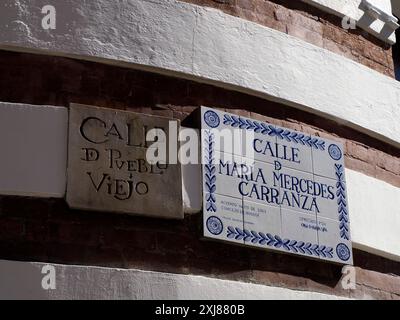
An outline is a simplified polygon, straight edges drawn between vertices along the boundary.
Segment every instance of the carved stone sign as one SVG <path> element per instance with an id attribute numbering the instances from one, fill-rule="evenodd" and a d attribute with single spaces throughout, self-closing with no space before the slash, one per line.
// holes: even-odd
<path id="1" fill-rule="evenodd" d="M 203 107 L 201 113 L 202 124 L 203 194 L 203 228 L 205 237 L 253 247 L 262 248 L 345 264 L 352 264 L 352 247 L 350 237 L 350 226 L 347 201 L 343 149 L 340 143 L 305 134 L 259 121 Z M 234 141 L 230 145 L 227 141 Z"/>
<path id="2" fill-rule="evenodd" d="M 167 218 L 183 218 L 182 190 L 181 181 L 181 165 L 173 165 L 159 162 L 151 164 L 147 161 L 146 152 L 153 143 L 146 141 L 146 134 L 152 129 L 161 129 L 165 132 L 167 137 L 177 139 L 177 131 L 170 136 L 170 124 L 175 124 L 171 127 L 179 131 L 179 122 L 165 118 L 134 113 L 79 105 L 71 105 L 69 116 L 68 167 L 68 179 L 66 200 L 70 207 L 80 209 L 117 212 Z"/>

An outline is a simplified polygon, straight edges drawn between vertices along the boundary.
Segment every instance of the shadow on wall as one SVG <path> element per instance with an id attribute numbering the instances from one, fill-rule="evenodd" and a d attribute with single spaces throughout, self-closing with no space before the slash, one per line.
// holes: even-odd
<path id="1" fill-rule="evenodd" d="M 28 300 L 32 299 L 41 300 L 48 300 L 48 292 L 41 287 L 43 276 L 41 273 L 41 266 L 28 263 L 20 263 L 12 261 L 1 261 L 0 266 L 0 300 L 6 300 L 21 299 Z"/>
<path id="2" fill-rule="evenodd" d="M 173 300 L 178 299 L 215 300 L 226 299 L 230 300 L 265 299 L 325 299 L 335 297 L 334 295 L 326 295 L 322 293 L 291 290 L 283 286 L 273 287 L 236 281 L 232 281 L 198 276 L 128 269 L 90 267 L 86 266 L 66 265 L 54 265 L 57 275 L 57 285 L 56 290 L 42 290 L 41 285 L 41 268 L 47 265 L 45 263 L 9 261 L 0 260 L 0 299 L 5 299 L 72 300 L 79 299 L 83 300 L 94 299 L 99 300 L 122 299 L 136 300 L 147 299 Z M 345 297 L 343 294 L 336 297 Z"/>
<path id="3" fill-rule="evenodd" d="M 397 40 L 395 45 L 393 45 L 392 50 L 393 59 L 395 72 L 395 77 L 399 82 L 400 80 L 400 29 L 397 29 L 396 32 L 396 40 Z"/>

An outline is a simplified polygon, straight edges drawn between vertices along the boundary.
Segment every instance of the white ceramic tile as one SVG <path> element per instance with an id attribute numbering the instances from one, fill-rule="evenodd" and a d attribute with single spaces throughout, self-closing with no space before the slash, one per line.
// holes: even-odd
<path id="1" fill-rule="evenodd" d="M 317 202 L 317 206 L 316 210 L 317 216 L 327 218 L 334 220 L 339 220 L 338 205 L 338 200 L 336 182 L 335 180 L 323 177 L 318 176 L 314 176 L 314 192 L 316 196 Z"/>
<path id="2" fill-rule="evenodd" d="M 254 158 L 255 160 L 269 163 L 273 164 L 278 159 L 275 157 L 276 153 L 276 144 L 277 140 L 276 136 L 270 136 L 266 134 L 259 133 L 255 133 L 253 141 L 251 146 L 254 152 Z M 246 143 L 249 144 L 249 142 Z M 267 124 L 262 124 L 265 125 Z"/>
<path id="3" fill-rule="evenodd" d="M 241 180 L 242 172 L 241 157 L 236 155 L 224 153 L 215 150 L 213 145 L 205 143 L 202 150 L 202 168 L 203 190 L 204 193 L 209 193 L 211 192 L 217 194 L 225 195 L 241 199 L 241 195 L 238 191 L 238 186 Z M 207 138 L 210 134 L 204 131 L 202 134 Z"/>
<path id="4" fill-rule="evenodd" d="M 279 171 L 275 171 L 274 175 L 273 186 L 280 189 L 280 199 L 281 207 L 287 209 L 305 213 L 315 212 L 315 204 L 316 200 L 312 193 L 313 177 L 314 175 L 288 168 L 284 168 Z"/>
<path id="5" fill-rule="evenodd" d="M 258 134 L 251 130 L 243 130 L 242 141 L 241 150 L 242 148 L 242 156 L 253 160 L 257 159 L 257 155 L 254 148 L 254 142 Z"/>
<path id="6" fill-rule="evenodd" d="M 280 162 L 283 167 L 285 167 L 307 172 L 310 173 L 313 171 L 312 158 L 312 146 L 308 144 L 311 140 L 311 136 L 293 130 L 275 126 L 278 147 L 275 153 L 277 157 L 276 160 Z"/>
<path id="7" fill-rule="evenodd" d="M 281 209 L 282 225 L 282 233 L 281 237 L 285 243 L 292 244 L 288 247 L 283 247 L 287 252 L 317 259 L 319 258 L 319 254 L 316 250 L 318 249 L 318 245 L 317 222 L 315 214 L 311 213 L 307 214 L 291 211 L 293 210 Z M 290 242 L 286 241 L 290 239 Z"/>
<path id="8" fill-rule="evenodd" d="M 239 185 L 242 180 L 243 174 L 247 172 L 250 169 L 246 165 L 242 163 L 242 158 L 236 155 L 224 153 L 217 152 L 215 154 L 215 158 L 216 162 L 215 167 L 215 175 L 216 179 L 215 183 L 216 187 L 216 193 L 222 195 L 233 197 L 241 199 L 241 195 L 239 191 Z"/>
<path id="9" fill-rule="evenodd" d="M 270 238 L 281 234 L 281 220 L 280 207 L 261 205 L 257 203 L 248 201 L 243 201 L 244 224 L 244 228 L 247 232 L 248 236 L 244 239 L 246 244 L 258 247 L 267 248 L 271 248 L 271 245 L 268 245 Z"/>
<path id="10" fill-rule="evenodd" d="M 277 198 L 279 194 L 279 188 L 272 188 L 273 174 L 273 166 L 274 165 L 258 161 L 252 161 L 243 157 L 243 162 L 246 163 L 247 167 L 251 168 L 251 172 L 245 175 L 244 176 L 241 187 L 240 188 L 243 195 L 243 199 L 247 201 L 252 201 L 264 205 L 268 205 L 279 206 L 279 203 L 273 201 L 274 197 Z"/>
<path id="11" fill-rule="evenodd" d="M 237 243 L 243 243 L 243 215 L 242 200 L 234 198 L 218 195 L 213 195 L 214 206 L 215 210 L 211 210 L 207 207 L 210 202 L 207 194 L 204 194 L 204 204 L 206 207 L 204 211 L 204 217 L 203 221 L 204 225 L 204 236 L 210 238 Z"/>
<path id="12" fill-rule="evenodd" d="M 313 149 L 312 152 L 314 170 L 314 174 L 317 175 L 335 179 L 337 178 L 337 173 L 339 169 L 336 165 L 343 165 L 343 173 L 344 171 L 344 152 L 342 144 L 336 141 L 326 140 L 328 139 L 323 139 L 325 142 L 325 150 L 324 151 Z"/>
<path id="13" fill-rule="evenodd" d="M 341 222 L 329 219 L 318 217 L 318 239 L 320 247 L 325 246 L 328 248 L 332 248 L 333 258 L 320 256 L 325 260 L 348 264 L 353 264 L 352 251 L 351 241 L 344 237 L 343 230 L 343 226 Z M 351 236 L 349 231 L 345 233 Z M 347 226 L 350 228 L 350 225 Z"/>
<path id="14" fill-rule="evenodd" d="M 281 210 L 282 222 L 282 236 L 289 239 L 294 240 L 313 243 L 314 244 L 318 243 L 317 232 L 317 221 L 314 213 L 303 214 L 291 210 L 283 209 Z"/>

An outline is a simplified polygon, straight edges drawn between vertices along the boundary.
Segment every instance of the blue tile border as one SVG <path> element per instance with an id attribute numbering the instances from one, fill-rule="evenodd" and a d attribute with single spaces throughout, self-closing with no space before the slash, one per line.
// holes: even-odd
<path id="1" fill-rule="evenodd" d="M 313 138 L 304 134 L 293 131 L 286 129 L 278 128 L 270 124 L 265 123 L 243 118 L 236 116 L 225 114 L 223 122 L 225 125 L 229 125 L 234 128 L 237 128 L 249 130 L 266 135 L 273 137 L 275 136 L 283 140 L 300 144 L 306 146 L 311 147 L 317 150 L 324 151 L 325 149 L 325 141 L 321 139 L 315 137 Z"/>
<path id="2" fill-rule="evenodd" d="M 229 226 L 227 229 L 227 238 L 232 239 L 238 240 L 242 240 L 245 242 L 250 242 L 254 244 L 258 244 L 276 248 L 284 248 L 287 252 L 299 253 L 313 256 L 333 259 L 333 248 L 322 245 L 314 244 L 307 242 L 300 241 L 287 239 L 283 239 L 277 235 L 273 235 L 266 233 L 251 231 L 244 229 L 236 228 Z"/>
<path id="3" fill-rule="evenodd" d="M 216 198 L 215 194 L 216 190 L 216 168 L 214 158 L 214 145 L 215 143 L 214 138 L 214 134 L 209 130 L 205 130 L 206 137 L 204 141 L 206 148 L 205 160 L 206 162 L 204 165 L 205 170 L 204 175 L 205 180 L 206 200 L 206 208 L 207 212 L 217 212 L 216 202 Z"/>
<path id="4" fill-rule="evenodd" d="M 335 171 L 337 179 L 336 187 L 337 189 L 336 196 L 337 194 L 337 199 L 339 219 L 340 237 L 346 240 L 350 240 L 349 223 L 349 219 L 347 205 L 346 192 L 344 178 L 344 166 L 341 164 L 335 164 Z"/>

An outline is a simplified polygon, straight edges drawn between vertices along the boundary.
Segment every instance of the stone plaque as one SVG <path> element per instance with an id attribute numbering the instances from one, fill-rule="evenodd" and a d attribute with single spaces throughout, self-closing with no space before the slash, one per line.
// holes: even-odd
<path id="1" fill-rule="evenodd" d="M 182 219 L 183 213 L 181 177 L 181 165 L 157 162 L 150 164 L 146 157 L 146 153 L 153 143 L 146 141 L 146 136 L 150 129 L 162 129 L 166 134 L 167 151 L 170 143 L 177 144 L 177 134 L 180 122 L 161 117 L 74 104 L 70 106 L 69 119 L 68 164 L 68 179 L 66 200 L 70 207 L 80 209 L 137 214 L 156 217 Z"/>
<path id="2" fill-rule="evenodd" d="M 260 121 L 202 107 L 201 112 L 202 133 L 203 221 L 204 237 L 257 248 L 269 249 L 292 254 L 344 264 L 352 264 L 352 246 L 350 238 L 350 227 L 346 189 L 343 147 L 340 143 L 298 132 Z"/>

